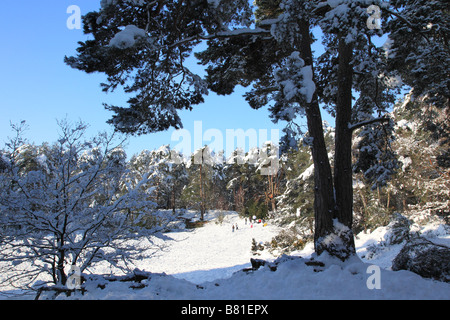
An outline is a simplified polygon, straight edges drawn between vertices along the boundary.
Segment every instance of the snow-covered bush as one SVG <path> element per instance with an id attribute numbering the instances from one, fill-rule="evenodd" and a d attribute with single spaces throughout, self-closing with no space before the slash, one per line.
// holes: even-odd
<path id="1" fill-rule="evenodd" d="M 84 140 L 87 125 L 80 123 L 72 125 L 66 121 L 59 122 L 61 132 L 58 141 L 51 145 L 34 146 L 18 138 L 8 144 L 9 148 L 5 153 L 9 163 L 7 169 L 0 176 L 0 219 L 2 236 L 0 246 L 0 262 L 1 272 L 12 275 L 5 277 L 7 284 L 30 286 L 38 279 L 61 286 L 66 285 L 71 266 L 76 266 L 83 273 L 96 261 L 106 261 L 115 267 L 126 269 L 126 263 L 130 257 L 137 258 L 142 251 L 129 241 L 150 233 L 155 230 L 139 227 L 141 219 L 150 216 L 155 204 L 147 200 L 148 192 L 152 191 L 145 176 L 135 183 L 130 183 L 130 171 L 127 167 L 125 153 L 121 147 L 113 144 L 117 139 L 112 135 L 100 134 L 92 139 Z"/>
<path id="2" fill-rule="evenodd" d="M 305 247 L 307 241 L 312 239 L 305 239 L 301 237 L 295 228 L 286 229 L 282 230 L 279 234 L 272 238 L 270 243 L 271 247 L 270 250 L 278 250 L 282 253 L 288 253 L 292 251 L 301 250 Z"/>
<path id="3" fill-rule="evenodd" d="M 393 218 L 387 227 L 389 231 L 385 235 L 385 240 L 389 245 L 398 244 L 403 242 L 409 238 L 410 228 L 411 222 L 405 217 L 399 214 L 394 214 Z"/>
<path id="4" fill-rule="evenodd" d="M 408 270 L 416 273 L 426 278 L 431 278 L 446 282 L 450 282 L 450 264 L 448 263 L 450 260 L 450 248 L 444 245 L 438 245 L 424 238 L 418 237 L 407 243 L 395 258 L 392 265 L 392 270 Z"/>

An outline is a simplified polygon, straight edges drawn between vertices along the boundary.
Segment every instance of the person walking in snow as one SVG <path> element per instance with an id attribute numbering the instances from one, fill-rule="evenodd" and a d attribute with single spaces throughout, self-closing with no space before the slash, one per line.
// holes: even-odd
<path id="1" fill-rule="evenodd" d="M 238 229 L 238 224 L 236 222 L 236 227 L 235 227 L 237 231 Z"/>
<path id="2" fill-rule="evenodd" d="M 235 227 L 233 223 L 232 228 L 232 232 L 234 232 L 235 231 Z"/>

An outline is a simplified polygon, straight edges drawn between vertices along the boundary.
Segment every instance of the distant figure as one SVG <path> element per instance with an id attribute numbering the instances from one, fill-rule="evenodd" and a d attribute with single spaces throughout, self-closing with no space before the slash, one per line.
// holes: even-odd
<path id="1" fill-rule="evenodd" d="M 238 230 L 238 224 L 236 222 L 236 230 Z"/>
<path id="2" fill-rule="evenodd" d="M 234 232 L 235 231 L 235 227 L 233 223 L 232 228 L 232 232 Z"/>
<path id="3" fill-rule="evenodd" d="M 247 217 L 245 217 L 245 225 L 247 225 Z"/>

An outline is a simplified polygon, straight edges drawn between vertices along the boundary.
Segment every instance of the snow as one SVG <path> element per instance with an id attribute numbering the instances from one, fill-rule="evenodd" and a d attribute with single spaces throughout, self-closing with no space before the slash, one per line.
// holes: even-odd
<path id="1" fill-rule="evenodd" d="M 314 165 L 310 165 L 301 175 L 300 173 L 299 179 L 305 181 L 311 178 L 314 174 Z"/>
<path id="2" fill-rule="evenodd" d="M 409 120 L 402 119 L 396 123 L 396 128 L 399 128 L 406 129 L 410 130 L 414 132 L 417 130 L 417 124 L 416 124 L 413 122 L 407 121 Z"/>
<path id="3" fill-rule="evenodd" d="M 219 5 L 221 0 L 208 0 L 208 4 L 214 6 L 212 7 L 217 8 Z"/>
<path id="4" fill-rule="evenodd" d="M 403 164 L 402 167 L 402 171 L 405 172 L 408 167 L 412 164 L 412 159 L 409 157 L 408 156 L 404 157 L 405 156 L 400 156 L 398 160 Z"/>
<path id="5" fill-rule="evenodd" d="M 224 212 L 213 210 L 206 214 L 205 219 L 210 221 L 207 225 L 201 228 L 167 234 L 172 240 L 166 252 L 148 261 L 144 261 L 136 265 L 139 269 L 153 272 L 170 274 L 179 279 L 184 279 L 197 284 L 218 279 L 231 277 L 234 272 L 251 266 L 250 261 L 252 257 L 251 246 L 253 237 L 258 242 L 270 241 L 279 231 L 278 227 L 269 225 L 265 227 L 261 224 L 256 223 L 251 227 L 250 221 L 245 224 L 245 220 L 233 212 Z M 223 224 L 219 223 L 217 219 L 221 213 L 224 217 Z M 232 231 L 232 225 L 238 225 L 238 230 Z M 259 258 L 269 258 L 274 256 L 268 255 Z M 186 217 L 192 216 L 192 212 L 189 212 Z"/>
<path id="6" fill-rule="evenodd" d="M 125 27 L 125 29 L 116 34 L 109 44 L 112 47 L 123 49 L 129 48 L 135 45 L 136 41 L 136 38 L 141 37 L 146 37 L 146 33 L 145 30 L 139 28 L 133 25 L 129 25 Z"/>
<path id="7" fill-rule="evenodd" d="M 104 9 L 107 7 L 111 5 L 116 5 L 118 1 L 119 0 L 101 0 L 100 3 L 101 8 Z M 143 0 L 125 0 L 125 2 L 131 3 L 131 4 L 139 6 L 143 6 L 145 5 L 145 1 Z"/>
<path id="8" fill-rule="evenodd" d="M 316 90 L 316 86 L 313 80 L 313 74 L 312 67 L 310 66 L 306 66 L 301 69 L 300 73 L 303 77 L 303 86 L 300 90 L 300 92 L 304 95 L 307 102 L 311 103 L 314 94 Z"/>
<path id="9" fill-rule="evenodd" d="M 383 246 L 384 237 L 388 231 L 386 227 L 381 227 L 369 233 L 359 233 L 355 240 L 358 256 L 342 262 L 325 254 L 318 256 L 314 253 L 313 245 L 309 242 L 303 250 L 278 258 L 264 250 L 261 256 L 253 256 L 250 248 L 253 237 L 258 242 L 268 241 L 280 230 L 278 226 L 247 223 L 234 212 L 210 211 L 206 216 L 207 224 L 200 228 L 188 230 L 182 226 L 164 235 L 170 239 L 164 249 L 146 259 L 135 262 L 138 269 L 152 273 L 151 278 L 142 282 L 144 287 L 138 290 L 129 288 L 131 284 L 117 281 L 109 283 L 102 289 L 97 287 L 98 281 L 91 281 L 86 284 L 88 292 L 83 295 L 77 294 L 69 299 L 172 300 L 281 300 L 322 299 L 437 299 L 446 300 L 450 298 L 450 284 L 422 278 L 418 275 L 407 271 L 390 271 L 392 261 L 403 245 Z M 441 225 L 431 225 L 422 228 L 433 241 L 450 245 L 450 238 Z M 251 257 L 278 262 L 277 271 L 273 272 L 266 267 L 247 273 L 240 270 L 250 267 Z M 370 289 L 369 283 L 373 280 L 374 265 L 380 267 L 379 280 L 380 289 Z M 110 269 L 105 265 L 99 265 L 94 272 L 99 273 L 109 273 Z M 324 266 L 305 265 L 311 259 L 323 262 Z M 186 211 L 184 218 L 194 218 L 194 212 Z M 233 232 L 232 226 L 238 224 L 238 229 Z M 220 215 L 223 219 L 222 225 L 218 222 Z M 60 300 L 67 297 L 60 295 Z"/>
<path id="10" fill-rule="evenodd" d="M 335 229 L 337 233 L 328 235 L 324 238 L 323 243 L 329 247 L 332 245 L 336 247 L 344 247 L 345 245 L 342 240 L 342 235 L 346 233 L 350 232 L 349 228 L 344 225 L 341 223 L 336 219 L 334 219 L 333 222 L 334 229 Z"/>
<path id="11" fill-rule="evenodd" d="M 333 8 L 338 7 L 336 6 L 340 5 L 341 0 L 328 0 L 327 2 L 330 7 Z"/>
<path id="12" fill-rule="evenodd" d="M 311 103 L 314 94 L 316 90 L 316 86 L 313 77 L 312 65 L 305 66 L 305 61 L 301 59 L 299 51 L 294 51 L 290 56 L 285 67 L 277 69 L 274 73 L 275 79 L 284 95 L 284 97 L 287 101 L 291 101 L 299 95 L 302 95 L 307 103 Z M 290 113 L 289 118 L 294 118 L 295 112 L 299 112 L 288 108 L 284 112 L 284 117 Z"/>

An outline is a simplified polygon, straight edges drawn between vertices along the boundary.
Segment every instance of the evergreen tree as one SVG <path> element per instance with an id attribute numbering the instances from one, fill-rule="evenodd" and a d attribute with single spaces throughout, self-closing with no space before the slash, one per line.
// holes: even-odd
<path id="1" fill-rule="evenodd" d="M 183 198 L 188 207 L 196 209 L 200 211 L 200 217 L 201 221 L 204 221 L 204 216 L 207 210 L 211 209 L 211 202 L 208 201 L 213 190 L 214 160 L 212 153 L 208 146 L 206 146 L 195 151 L 191 158 L 191 160 L 187 167 L 188 171 L 189 181 L 183 190 Z"/>
<path id="2" fill-rule="evenodd" d="M 282 194 L 278 198 L 278 204 L 282 211 L 287 211 L 287 213 L 291 215 L 299 212 L 303 215 L 314 216 L 313 203 L 314 196 L 313 165 L 311 159 L 311 154 L 308 146 L 304 145 L 301 140 L 297 149 L 292 149 L 285 155 L 287 159 L 283 166 L 286 177 Z"/>
<path id="3" fill-rule="evenodd" d="M 183 160 L 181 155 L 175 151 L 170 149 L 169 145 L 165 145 L 156 150 L 149 151 L 145 150 L 141 151 L 138 155 L 134 155 L 130 160 L 129 166 L 130 166 L 137 182 L 146 174 L 152 182 L 152 200 L 157 204 L 159 208 L 172 209 L 174 214 L 177 207 L 181 207 L 181 192 L 183 188 L 187 183 L 187 179 L 186 164 Z"/>
<path id="4" fill-rule="evenodd" d="M 419 92 L 448 102 L 448 9 L 443 1 L 394 1 L 390 4 L 380 1 L 354 0 L 318 1 L 289 0 L 255 1 L 259 9 L 255 12 L 247 0 L 193 1 L 101 1 L 101 11 L 88 13 L 84 19 L 84 31 L 95 38 L 81 43 L 76 57 L 66 58 L 66 64 L 87 72 L 101 71 L 108 76 L 108 83 L 103 85 L 106 91 L 123 85 L 127 92 L 137 92 L 136 97 L 129 100 L 129 107 L 107 106 L 115 114 L 110 121 L 118 130 L 130 133 L 146 133 L 182 126 L 177 110 L 189 109 L 203 101 L 203 96 L 210 90 L 223 95 L 232 93 L 236 85 L 253 86 L 245 96 L 252 108 L 258 109 L 267 105 L 274 121 L 284 120 L 292 124 L 298 115 L 306 115 L 315 172 L 315 248 L 318 253 L 326 251 L 345 260 L 355 252 L 352 228 L 353 221 L 352 158 L 352 136 L 354 131 L 366 126 L 390 121 L 384 113 L 393 101 L 392 82 L 388 81 L 394 72 L 402 73 L 402 69 L 411 71 L 404 77 L 406 83 Z M 389 27 L 393 53 L 387 55 L 371 41 L 373 36 L 382 36 L 384 31 L 367 27 L 369 5 L 377 5 L 385 12 L 383 24 L 390 18 Z M 336 119 L 334 167 L 332 171 L 324 137 L 319 102 L 323 102 Z M 207 68 L 207 77 L 203 79 L 191 72 L 185 65 L 185 60 L 202 40 L 207 40 L 207 49 L 196 55 Z M 324 35 L 325 54 L 318 59 L 319 63 L 315 66 L 311 45 L 314 40 L 311 33 L 312 27 L 320 27 Z M 414 49 L 415 56 L 405 56 L 409 51 L 408 46 L 437 54 L 437 59 L 427 59 Z M 421 11 L 432 18 L 417 18 L 412 18 Z M 396 59 L 406 60 L 408 68 L 404 68 Z M 353 92 L 360 94 L 353 104 Z M 438 61 L 443 68 L 434 72 Z"/>
<path id="5" fill-rule="evenodd" d="M 229 191 L 231 196 L 234 210 L 238 211 L 242 215 L 249 216 L 249 208 L 255 204 L 263 204 L 274 213 L 276 210 L 276 198 L 279 194 L 280 185 L 283 174 L 279 167 L 279 163 L 278 148 L 271 143 L 265 143 L 262 148 L 252 148 L 246 153 L 241 149 L 236 149 L 227 161 L 224 170 L 227 181 L 226 187 Z"/>
<path id="6" fill-rule="evenodd" d="M 355 165 L 364 165 L 364 161 L 370 161 L 376 158 L 370 155 L 376 152 L 383 152 L 387 146 L 389 151 L 398 155 L 396 165 L 400 168 L 394 173 L 394 178 L 386 182 L 386 187 L 380 188 L 380 181 L 374 181 L 371 176 L 362 172 L 355 174 L 355 193 L 354 197 L 355 225 L 355 230 L 360 231 L 385 226 L 389 223 L 392 213 L 399 212 L 407 216 L 415 211 L 419 211 L 429 219 L 436 219 L 438 214 L 448 212 L 449 208 L 447 199 L 450 193 L 450 186 L 448 182 L 449 167 L 440 162 L 442 157 L 449 148 L 448 129 L 445 118 L 445 110 L 430 104 L 429 99 L 425 97 L 414 99 L 414 93 L 410 92 L 400 101 L 395 106 L 392 115 L 396 122 L 392 133 L 395 139 L 380 149 L 376 148 L 365 150 L 366 155 L 360 156 Z M 360 147 L 362 138 L 355 141 L 355 146 Z M 358 156 L 359 150 L 354 154 Z"/>
<path id="7" fill-rule="evenodd" d="M 236 149 L 228 159 L 224 167 L 224 170 L 227 181 L 226 188 L 228 190 L 232 208 L 235 211 L 239 212 L 239 213 L 244 215 L 247 190 L 247 184 L 248 178 L 244 171 L 247 171 L 248 167 L 244 162 L 244 151 L 241 149 Z"/>
<path id="8" fill-rule="evenodd" d="M 400 75 L 403 82 L 413 89 L 413 97 L 417 98 L 421 97 L 432 103 L 438 108 L 449 108 L 450 90 L 450 62 L 449 45 L 450 23 L 450 5 L 448 1 L 404 0 L 390 1 L 390 7 L 382 10 L 393 18 L 386 25 L 390 40 L 387 47 L 389 69 Z"/>
<path id="9" fill-rule="evenodd" d="M 390 182 L 392 195 L 391 205 L 398 211 L 402 212 L 407 211 L 409 206 L 430 207 L 436 207 L 448 212 L 449 207 L 448 200 L 450 193 L 450 186 L 448 179 L 450 168 L 440 163 L 440 157 L 450 147 L 450 143 L 445 134 L 445 127 L 441 127 L 442 131 L 437 129 L 436 123 L 442 123 L 440 117 L 433 115 L 431 120 L 427 114 L 432 111 L 438 113 L 443 113 L 443 109 L 429 105 L 429 98 L 413 99 L 413 91 L 404 98 L 404 100 L 396 106 L 394 112 L 397 122 L 396 132 L 397 140 L 392 144 L 398 154 L 401 167 L 397 174 L 396 179 Z"/>

